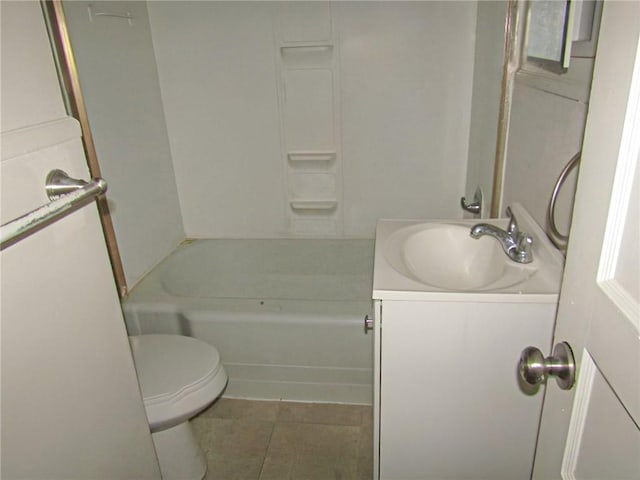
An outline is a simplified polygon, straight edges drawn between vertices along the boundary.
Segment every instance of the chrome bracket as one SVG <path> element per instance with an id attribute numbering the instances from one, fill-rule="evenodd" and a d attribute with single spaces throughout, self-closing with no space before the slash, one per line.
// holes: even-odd
<path id="1" fill-rule="evenodd" d="M 59 169 L 55 169 L 50 171 L 46 178 L 45 183 L 46 194 L 51 201 L 55 200 L 66 194 L 76 191 L 88 185 L 87 181 L 72 178 L 65 172 Z"/>
<path id="2" fill-rule="evenodd" d="M 460 201 L 460 205 L 462 209 L 466 211 L 475 215 L 480 215 L 482 212 L 482 192 L 479 186 L 474 193 L 473 203 L 467 203 L 466 197 L 461 197 Z"/>

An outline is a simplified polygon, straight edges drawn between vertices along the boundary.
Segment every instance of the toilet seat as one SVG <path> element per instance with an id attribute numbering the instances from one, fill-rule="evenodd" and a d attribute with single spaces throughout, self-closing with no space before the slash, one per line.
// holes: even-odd
<path id="1" fill-rule="evenodd" d="M 129 337 L 130 343 L 149 424 L 152 432 L 166 429 L 186 421 L 209 405 L 223 390 L 227 381 L 227 376 L 221 363 L 218 351 L 212 346 L 202 341 L 189 337 L 174 335 L 149 334 Z"/>

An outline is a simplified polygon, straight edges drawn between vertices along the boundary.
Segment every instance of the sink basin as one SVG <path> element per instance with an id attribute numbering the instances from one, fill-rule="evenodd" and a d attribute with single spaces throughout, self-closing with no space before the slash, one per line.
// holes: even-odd
<path id="1" fill-rule="evenodd" d="M 518 264 L 509 259 L 496 239 L 486 236 L 476 240 L 470 236 L 470 226 L 435 222 L 413 225 L 396 231 L 386 242 L 385 255 L 389 263 L 396 271 L 413 280 L 439 289 L 461 291 L 479 291 L 507 287 L 526 280 L 536 271 L 536 263 L 526 265 Z"/>
<path id="2" fill-rule="evenodd" d="M 522 205 L 515 203 L 510 206 L 517 219 L 521 232 L 525 232 L 533 237 L 532 253 L 533 261 L 527 264 L 516 263 L 505 254 L 499 242 L 488 235 L 475 240 L 470 235 L 471 228 L 478 223 L 477 219 L 416 220 L 391 219 L 379 219 L 376 231 L 373 288 L 373 298 L 381 300 L 424 301 L 468 301 L 545 302 L 558 296 L 564 260 L 561 254 L 552 244 L 540 226 Z M 507 229 L 508 219 L 482 219 L 502 229 Z"/>
<path id="3" fill-rule="evenodd" d="M 494 239 L 486 237 L 475 240 L 470 237 L 468 228 L 460 226 L 435 224 L 427 226 L 424 229 L 410 235 L 404 243 L 402 252 L 405 265 L 415 278 L 425 283 L 446 289 L 469 289 L 480 288 L 495 282 L 500 278 L 506 267 L 501 247 Z"/>

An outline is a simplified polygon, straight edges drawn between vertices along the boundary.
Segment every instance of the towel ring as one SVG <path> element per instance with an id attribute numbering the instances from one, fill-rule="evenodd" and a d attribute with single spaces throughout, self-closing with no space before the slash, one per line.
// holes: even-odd
<path id="1" fill-rule="evenodd" d="M 547 234 L 549 238 L 556 247 L 562 251 L 566 251 L 568 240 L 568 235 L 563 235 L 558 231 L 555 220 L 555 209 L 557 197 L 560 189 L 564 183 L 569 173 L 578 166 L 581 158 L 581 150 L 578 153 L 574 155 L 561 172 L 557 180 L 552 193 L 547 212 L 547 225 L 548 229 Z"/>

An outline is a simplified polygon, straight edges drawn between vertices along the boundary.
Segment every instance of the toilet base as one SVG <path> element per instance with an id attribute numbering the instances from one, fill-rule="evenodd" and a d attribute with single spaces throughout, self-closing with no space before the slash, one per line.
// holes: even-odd
<path id="1" fill-rule="evenodd" d="M 206 458 L 195 437 L 190 422 L 186 421 L 168 429 L 152 433 L 152 438 L 155 448 L 163 480 L 202 480 L 206 474 L 207 468 Z"/>

